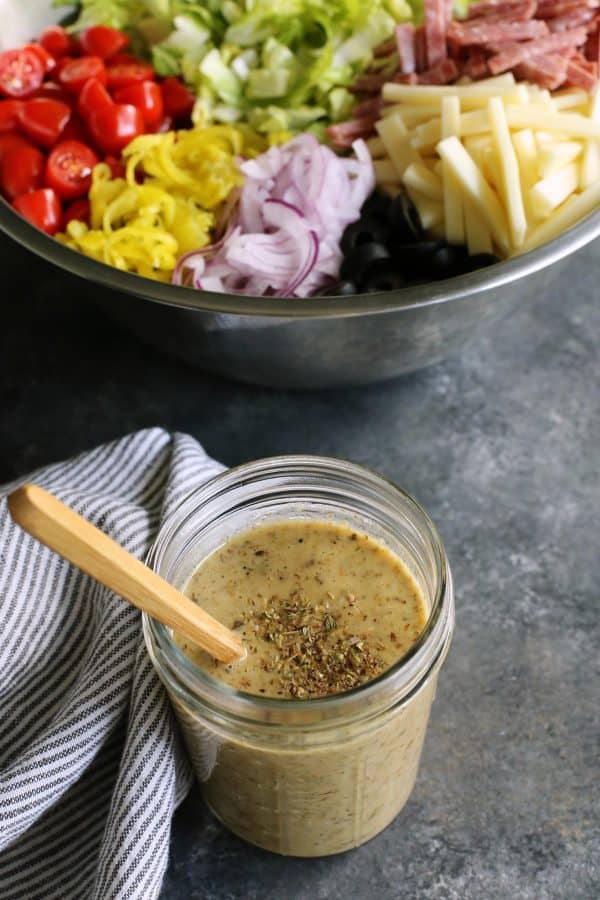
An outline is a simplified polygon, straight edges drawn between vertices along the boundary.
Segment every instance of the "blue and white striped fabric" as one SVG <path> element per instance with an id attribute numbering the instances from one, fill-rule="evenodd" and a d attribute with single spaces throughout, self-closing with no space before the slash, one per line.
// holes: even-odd
<path id="1" fill-rule="evenodd" d="M 166 696 L 144 649 L 139 612 L 25 534 L 10 519 L 5 496 L 17 483 L 0 491 L 0 900 L 37 900 L 43 898 L 114 900 L 157 897 L 167 863 L 172 813 L 190 788 L 192 775 L 180 743 Z M 46 468 L 29 476 L 99 527 L 137 556 L 143 558 L 162 519 L 187 493 L 222 469 L 190 438 L 152 429 L 118 440 L 68 462 Z"/>

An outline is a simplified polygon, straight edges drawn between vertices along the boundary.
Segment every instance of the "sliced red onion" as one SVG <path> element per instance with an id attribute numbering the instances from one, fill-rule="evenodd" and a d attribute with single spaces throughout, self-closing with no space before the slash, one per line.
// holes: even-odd
<path id="1" fill-rule="evenodd" d="M 324 288 L 338 276 L 342 257 L 339 245 L 345 227 L 359 218 L 362 205 L 373 189 L 375 181 L 371 158 L 363 141 L 357 141 L 353 146 L 355 157 L 340 158 L 311 134 L 302 134 L 280 147 L 273 147 L 255 159 L 241 163 L 240 168 L 246 179 L 241 191 L 238 206 L 231 216 L 228 231 L 218 243 L 181 257 L 172 279 L 178 284 L 191 277 L 194 285 L 204 290 L 271 296 L 307 296 Z"/>

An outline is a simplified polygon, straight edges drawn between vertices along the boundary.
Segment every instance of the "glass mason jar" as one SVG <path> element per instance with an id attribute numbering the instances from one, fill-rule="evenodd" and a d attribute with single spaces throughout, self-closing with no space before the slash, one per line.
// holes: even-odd
<path id="1" fill-rule="evenodd" d="M 149 554 L 149 566 L 181 590 L 204 559 L 234 535 L 260 524 L 293 519 L 329 521 L 361 530 L 385 545 L 403 561 L 421 588 L 429 612 L 426 627 L 409 653 L 379 677 L 348 692 L 317 699 L 272 699 L 237 691 L 198 667 L 174 643 L 170 629 L 144 615 L 144 633 L 149 654 L 169 694 L 206 801 L 213 812 L 233 833 L 265 849 L 290 856 L 320 856 L 344 851 L 364 843 L 386 827 L 406 803 L 414 783 L 439 670 L 447 652 L 454 624 L 452 581 L 446 555 L 436 530 L 424 510 L 402 490 L 369 470 L 340 460 L 306 456 L 289 456 L 258 461 L 224 472 L 188 496 L 163 525 Z"/>

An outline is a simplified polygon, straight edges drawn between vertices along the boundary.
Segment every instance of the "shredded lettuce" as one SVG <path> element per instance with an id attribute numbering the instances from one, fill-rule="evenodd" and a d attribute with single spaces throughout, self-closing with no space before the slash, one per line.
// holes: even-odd
<path id="1" fill-rule="evenodd" d="M 246 121 L 263 133 L 320 128 L 347 117 L 353 99 L 347 89 L 356 75 L 372 61 L 372 49 L 391 35 L 396 22 L 421 17 L 423 0 L 243 0 L 82 0 L 76 30 L 98 22 L 126 30 L 144 41 L 159 75 L 181 75 L 199 95 L 193 116 L 195 124 Z M 469 0 L 456 0 L 457 11 L 464 11 Z M 59 5 L 69 0 L 54 0 Z"/>

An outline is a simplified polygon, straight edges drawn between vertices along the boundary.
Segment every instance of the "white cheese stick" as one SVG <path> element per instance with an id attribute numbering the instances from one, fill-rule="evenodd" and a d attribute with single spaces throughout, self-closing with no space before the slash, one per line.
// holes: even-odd
<path id="1" fill-rule="evenodd" d="M 480 109 L 461 114 L 459 124 L 459 138 L 489 132 L 490 128 L 489 118 L 487 109 Z M 442 139 L 442 129 L 441 118 L 436 118 L 415 128 L 412 144 L 416 149 L 423 149 L 433 147 Z"/>
<path id="2" fill-rule="evenodd" d="M 488 111 L 491 127 L 500 173 L 500 188 L 507 212 L 513 246 L 517 248 L 521 246 L 524 240 L 527 229 L 527 224 L 521 189 L 517 160 L 511 139 L 504 107 L 500 98 L 494 97 L 489 100 Z"/>
<path id="3" fill-rule="evenodd" d="M 586 142 L 580 169 L 579 185 L 581 190 L 584 190 L 595 182 L 600 176 L 600 145 L 598 141 L 594 140 L 588 140 Z M 596 122 L 600 121 L 600 90 L 597 89 L 589 100 L 589 115 L 592 120 Z"/>
<path id="4" fill-rule="evenodd" d="M 423 229 L 428 230 L 444 222 L 444 209 L 442 203 L 432 199 L 411 188 L 407 188 L 407 192 L 414 205 L 417 210 Z"/>
<path id="5" fill-rule="evenodd" d="M 412 163 L 405 171 L 402 177 L 402 181 L 404 185 L 430 198 L 442 202 L 443 193 L 442 180 L 432 171 L 422 164 L 416 163 Z"/>
<path id="6" fill-rule="evenodd" d="M 586 91 L 578 89 L 557 92 L 552 95 L 553 104 L 558 111 L 587 106 L 589 97 Z"/>
<path id="7" fill-rule="evenodd" d="M 457 91 L 455 86 L 407 85 L 390 82 L 383 85 L 382 94 L 385 101 L 397 103 L 402 102 L 415 104 L 440 102 L 442 97 L 455 95 Z M 487 99 L 492 96 L 497 96 L 503 93 L 503 89 L 508 91 L 515 86 L 515 80 L 511 73 L 502 75 L 472 83 L 460 87 L 460 93 L 461 101 L 474 97 L 483 97 Z"/>
<path id="8" fill-rule="evenodd" d="M 385 146 L 380 137 L 371 137 L 366 140 L 366 144 L 372 159 L 379 159 L 384 158 L 387 154 Z"/>
<path id="9" fill-rule="evenodd" d="M 548 112 L 532 105 L 517 106 L 508 104 L 506 108 L 506 115 L 510 128 L 530 128 L 553 132 L 568 134 L 573 137 L 600 138 L 600 123 L 575 113 L 556 113 Z"/>
<path id="10" fill-rule="evenodd" d="M 397 172 L 398 177 L 402 177 L 407 167 L 412 163 L 417 163 L 421 161 L 420 156 L 416 150 L 412 148 L 408 132 L 400 116 L 396 114 L 385 119 L 379 120 L 375 127 Z"/>
<path id="11" fill-rule="evenodd" d="M 530 221 L 536 218 L 530 199 L 530 190 L 537 181 L 539 176 L 537 166 L 538 150 L 534 134 L 531 129 L 525 129 L 512 134 L 512 141 L 518 161 L 521 186 L 527 218 Z"/>
<path id="12" fill-rule="evenodd" d="M 447 162 L 442 159 L 443 200 L 444 218 L 446 229 L 446 239 L 449 244 L 464 244 L 465 238 L 464 215 L 462 197 L 462 191 Z M 447 96 L 442 99 L 441 114 L 441 133 L 443 138 L 460 135 L 460 99 L 456 96 Z"/>
<path id="13" fill-rule="evenodd" d="M 540 177 L 544 178 L 563 168 L 578 159 L 581 155 L 583 151 L 583 143 L 574 141 L 566 141 L 559 143 L 548 143 L 543 145 L 539 152 L 537 169 Z"/>
<path id="14" fill-rule="evenodd" d="M 475 205 L 470 197 L 465 196 L 463 200 L 464 207 L 466 240 L 469 253 L 471 255 L 482 253 L 493 253 L 493 248 L 491 235 L 488 227 L 483 217 Z"/>
<path id="15" fill-rule="evenodd" d="M 531 188 L 530 195 L 533 210 L 539 218 L 546 218 L 559 206 L 578 188 L 579 180 L 579 172 L 576 164 L 571 164 L 563 169 L 539 181 Z"/>
<path id="16" fill-rule="evenodd" d="M 465 191 L 477 207 L 487 224 L 495 242 L 504 254 L 508 254 L 510 247 L 506 218 L 499 199 L 457 137 L 449 137 L 437 144 L 437 150 L 441 158 L 449 164 L 451 169 Z"/>
<path id="17" fill-rule="evenodd" d="M 532 231 L 527 237 L 521 251 L 525 252 L 535 248 L 557 237 L 595 210 L 600 204 L 600 179 L 581 193 L 573 196 L 548 219 Z"/>
<path id="18" fill-rule="evenodd" d="M 387 159 L 374 159 L 372 162 L 376 180 L 377 183 L 392 183 L 399 182 L 400 177 L 391 159 L 385 158 Z"/>

